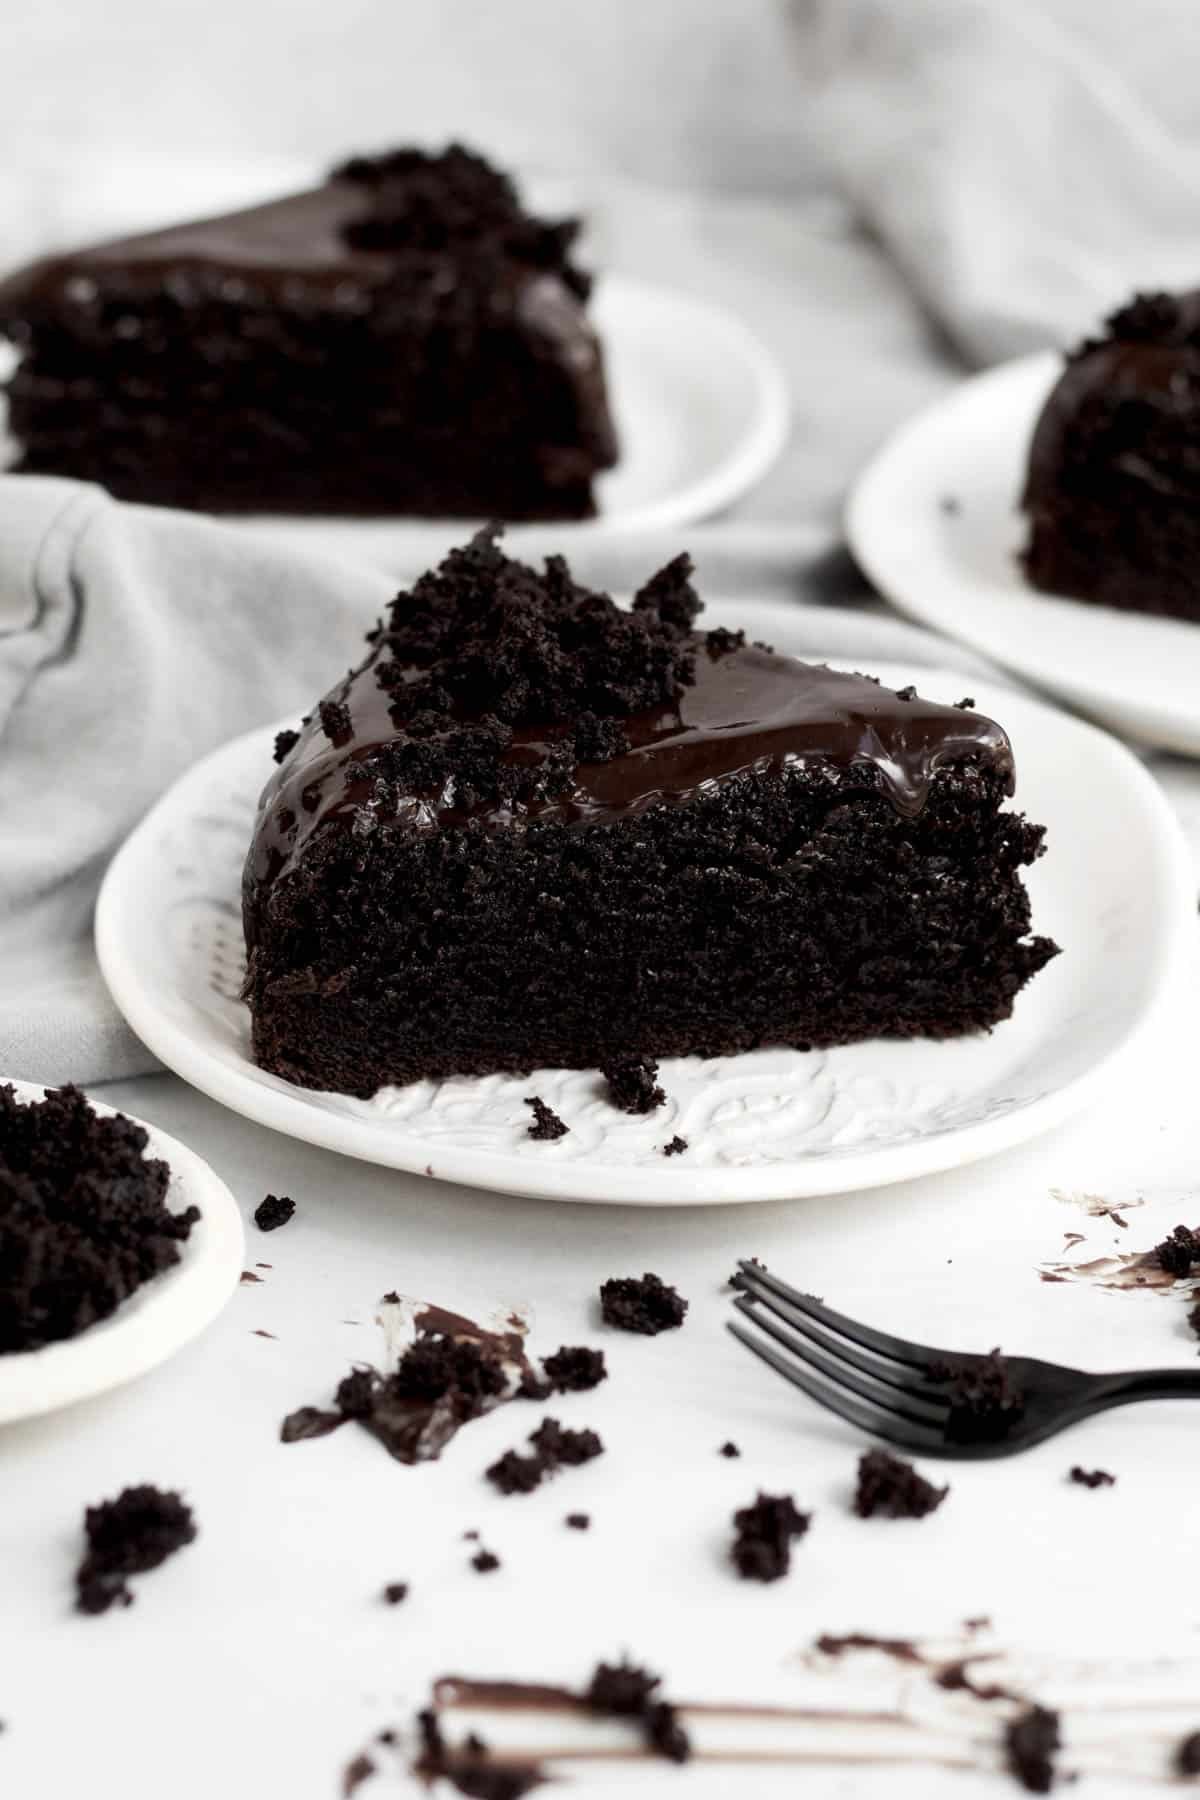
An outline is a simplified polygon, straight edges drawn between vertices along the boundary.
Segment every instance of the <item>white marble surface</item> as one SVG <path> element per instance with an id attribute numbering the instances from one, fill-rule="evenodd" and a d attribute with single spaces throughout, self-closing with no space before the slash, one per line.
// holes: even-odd
<path id="1" fill-rule="evenodd" d="M 800 1655 L 824 1631 L 960 1637 L 963 1619 L 985 1614 L 1040 1698 L 1067 1704 L 1067 1756 L 1098 1800 L 1135 1795 L 1164 1773 L 1172 1736 L 1200 1727 L 1200 1607 L 1194 1596 L 1197 1407 L 1177 1401 L 1111 1414 L 1011 1462 L 948 1468 L 950 1499 L 922 1524 L 857 1521 L 846 1502 L 860 1439 L 777 1382 L 726 1335 L 724 1278 L 738 1255 L 754 1254 L 837 1305 L 902 1333 L 959 1348 L 1001 1346 L 1097 1368 L 1196 1362 L 1182 1297 L 1041 1282 L 1037 1265 L 1063 1256 L 1065 1233 L 1085 1234 L 1073 1257 L 1152 1245 L 1174 1223 L 1200 1217 L 1200 1121 L 1195 1104 L 1193 991 L 1115 1104 L 1024 1149 L 955 1174 L 831 1201 L 673 1212 L 575 1207 L 471 1193 L 312 1151 L 231 1116 L 167 1076 L 110 1086 L 102 1096 L 147 1116 L 207 1156 L 249 1213 L 268 1189 L 297 1200 L 296 1220 L 273 1236 L 250 1231 L 250 1261 L 269 1264 L 200 1341 L 128 1390 L 0 1435 L 5 1502 L 0 1518 L 0 1792 L 34 1800 L 87 1791 L 206 1800 L 214 1792 L 335 1800 L 346 1763 L 382 1727 L 407 1725 L 434 1677 L 451 1672 L 581 1681 L 595 1658 L 628 1650 L 661 1669 L 678 1697 L 902 1706 L 916 1719 L 881 1741 L 878 1727 L 810 1727 L 804 1745 L 833 1759 L 804 1774 L 791 1765 L 575 1764 L 568 1773 L 581 1800 L 617 1794 L 912 1796 L 1010 1791 L 995 1769 L 996 1709 L 948 1699 L 900 1666 L 813 1675 Z M 518 1300 L 533 1306 L 535 1347 L 603 1343 L 612 1376 L 596 1393 L 563 1398 L 556 1415 L 601 1430 L 608 1453 L 528 1497 L 500 1499 L 482 1479 L 484 1466 L 537 1423 L 533 1410 L 506 1409 L 464 1430 L 437 1465 L 405 1469 L 358 1431 L 285 1448 L 276 1440 L 280 1418 L 297 1404 L 325 1401 L 350 1360 L 381 1354 L 373 1304 L 392 1286 L 478 1314 Z M 200 1520 L 197 1544 L 139 1583 L 136 1606 L 92 1620 L 70 1611 L 82 1506 L 140 1479 L 184 1488 Z M 786 1581 L 765 1589 L 735 1580 L 725 1559 L 731 1513 L 759 1488 L 790 1491 L 817 1516 Z M 600 1328 L 593 1297 L 603 1277 L 650 1268 L 677 1283 L 693 1304 L 683 1331 L 646 1341 Z M 1200 773 L 1165 763 L 1159 772 L 1200 842 Z M 464 1531 L 477 1528 L 505 1565 L 486 1578 L 469 1569 Z M 1064 1480 L 1073 1462 L 1115 1470 L 1117 1487 L 1089 1492 Z M 391 1762 L 363 1795 L 422 1791 Z M 1087 1194 L 1126 1208 L 1127 1230 L 1085 1210 Z M 980 1773 L 944 1770 L 922 1760 L 948 1749 Z M 379 1603 L 384 1582 L 412 1582 L 403 1607 Z M 563 1527 L 574 1508 L 594 1514 L 587 1535 Z M 763 1749 L 762 1727 L 741 1727 L 739 1748 Z M 890 1756 L 882 1766 L 846 1764 L 846 1753 Z M 743 1446 L 739 1462 L 716 1454 L 730 1435 Z"/>

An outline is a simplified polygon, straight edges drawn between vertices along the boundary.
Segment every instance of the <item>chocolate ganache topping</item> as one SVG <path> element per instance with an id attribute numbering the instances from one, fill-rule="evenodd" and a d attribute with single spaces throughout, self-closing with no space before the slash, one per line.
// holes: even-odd
<path id="1" fill-rule="evenodd" d="M 345 678 L 296 734 L 281 734 L 279 768 L 263 794 L 247 878 L 268 884 L 287 871 L 313 833 L 339 828 L 366 837 L 385 823 L 424 833 L 475 824 L 487 831 L 513 830 L 544 820 L 575 828 L 608 823 L 659 804 L 682 805 L 739 773 L 815 764 L 870 770 L 899 815 L 916 816 L 940 767 L 969 760 L 1000 773 L 1011 792 L 1013 767 L 1010 743 L 999 725 L 971 711 L 926 701 L 909 688 L 896 694 L 869 678 L 798 662 L 722 629 L 699 633 L 688 560 L 678 557 L 640 590 L 630 611 L 574 583 L 560 559 L 550 559 L 542 573 L 504 556 L 488 531 L 398 598 L 365 663 Z"/>

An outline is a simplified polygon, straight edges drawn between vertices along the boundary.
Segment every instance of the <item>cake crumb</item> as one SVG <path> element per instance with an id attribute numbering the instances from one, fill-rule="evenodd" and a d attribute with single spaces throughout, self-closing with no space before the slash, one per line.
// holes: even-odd
<path id="1" fill-rule="evenodd" d="M 291 1198 L 268 1193 L 256 1208 L 253 1216 L 255 1223 L 261 1231 L 268 1232 L 278 1229 L 290 1222 L 295 1212 L 295 1203 Z"/>
<path id="2" fill-rule="evenodd" d="M 1025 1403 L 1023 1391 L 1012 1377 L 1008 1362 L 997 1348 L 972 1363 L 958 1363 L 948 1358 L 927 1365 L 926 1377 L 930 1382 L 949 1387 L 950 1406 L 944 1429 L 946 1441 L 964 1444 L 997 1442 L 1008 1436 L 1024 1415 Z"/>
<path id="3" fill-rule="evenodd" d="M 242 1285 L 262 1284 L 263 1278 L 252 1270 L 243 1270 L 239 1277 L 239 1283 Z"/>
<path id="4" fill-rule="evenodd" d="M 579 1531 L 590 1530 L 591 1520 L 589 1513 L 575 1512 L 566 1515 L 565 1522 L 568 1528 Z"/>
<path id="5" fill-rule="evenodd" d="M 737 1444 L 732 1441 L 726 1441 L 720 1448 L 719 1453 L 723 1458 L 731 1459 L 740 1457 L 741 1453 Z"/>
<path id="6" fill-rule="evenodd" d="M 551 1388 L 561 1392 L 574 1391 L 588 1391 L 607 1378 L 604 1352 L 584 1346 L 564 1346 L 551 1356 L 542 1359 L 542 1365 Z"/>
<path id="7" fill-rule="evenodd" d="M 100 1115 L 77 1087 L 46 1089 L 41 1100 L 22 1101 L 12 1085 L 0 1081 L 0 1355 L 31 1350 L 76 1337 L 115 1313 L 142 1284 L 179 1264 L 181 1247 L 202 1215 L 194 1205 L 175 1215 L 167 1209 L 172 1173 L 164 1160 L 147 1155 L 148 1131 L 122 1114 Z"/>
<path id="8" fill-rule="evenodd" d="M 500 1559 L 492 1551 L 482 1547 L 471 1559 L 471 1566 L 479 1573 L 493 1572 L 501 1567 Z"/>
<path id="9" fill-rule="evenodd" d="M 606 1065 L 600 1070 L 609 1090 L 609 1096 L 615 1106 L 629 1114 L 647 1114 L 666 1102 L 664 1090 L 655 1083 L 659 1065 L 652 1059 L 638 1058 Z"/>
<path id="10" fill-rule="evenodd" d="M 679 1764 L 690 1759 L 691 1743 L 678 1718 L 677 1709 L 670 1703 L 656 1696 L 662 1679 L 624 1660 L 616 1665 L 598 1664 L 583 1698 L 593 1712 L 639 1721 L 647 1748 Z"/>
<path id="11" fill-rule="evenodd" d="M 604 1321 L 615 1328 L 645 1335 L 655 1335 L 664 1330 L 681 1326 L 688 1309 L 688 1302 L 655 1274 L 646 1271 L 641 1278 L 611 1278 L 603 1283 L 600 1289 L 601 1310 Z"/>
<path id="12" fill-rule="evenodd" d="M 273 756 L 276 763 L 281 764 L 299 742 L 300 731 L 289 729 L 280 732 L 275 736 Z"/>
<path id="13" fill-rule="evenodd" d="M 672 1156 L 684 1153 L 688 1148 L 688 1141 L 681 1136 L 677 1135 L 662 1147 L 662 1155 L 667 1156 Z"/>
<path id="14" fill-rule="evenodd" d="M 1178 1747 L 1175 1756 L 1175 1769 L 1182 1776 L 1191 1776 L 1200 1775 L 1200 1731 L 1196 1731 L 1184 1738 Z"/>
<path id="15" fill-rule="evenodd" d="M 535 1118 L 527 1128 L 527 1136 L 538 1141 L 553 1141 L 567 1134 L 569 1128 L 547 1104 L 538 1095 L 525 1098 L 524 1104 L 532 1109 Z"/>
<path id="16" fill-rule="evenodd" d="M 760 1492 L 753 1504 L 736 1512 L 733 1517 L 736 1533 L 731 1555 L 740 1577 L 766 1582 L 777 1580 L 787 1572 L 790 1566 L 792 1540 L 801 1538 L 810 1527 L 811 1515 L 799 1512 L 791 1495 L 771 1496 Z"/>
<path id="17" fill-rule="evenodd" d="M 1184 1225 L 1178 1225 L 1164 1240 L 1155 1247 L 1154 1254 L 1160 1267 L 1165 1273 L 1180 1278 L 1188 1276 L 1195 1262 L 1200 1261 L 1200 1234 Z"/>
<path id="18" fill-rule="evenodd" d="M 383 1590 L 382 1597 L 385 1603 L 391 1606 L 397 1605 L 404 1601 L 409 1591 L 408 1584 L 403 1582 L 393 1582 L 386 1585 Z"/>
<path id="19" fill-rule="evenodd" d="M 920 1519 L 937 1509 L 949 1493 L 948 1486 L 938 1488 L 921 1475 L 912 1464 L 883 1450 L 873 1450 L 862 1455 L 859 1462 L 854 1507 L 855 1514 L 864 1519 L 879 1515 L 894 1519 Z"/>
<path id="20" fill-rule="evenodd" d="M 578 1466 L 603 1453 L 603 1444 L 595 1431 L 564 1428 L 556 1419 L 548 1418 L 527 1438 L 532 1448 L 531 1455 L 509 1450 L 485 1471 L 486 1478 L 504 1495 L 533 1492 L 548 1475 L 565 1466 Z"/>
<path id="21" fill-rule="evenodd" d="M 125 1578 L 156 1568 L 197 1536 L 193 1514 L 178 1492 L 160 1490 L 149 1483 L 125 1488 L 116 1498 L 86 1509 L 84 1523 L 87 1547 L 76 1576 L 77 1610 L 93 1615 L 105 1612 L 114 1604 L 131 1605 L 134 1598 Z"/>
<path id="22" fill-rule="evenodd" d="M 1007 1760 L 1011 1772 L 1027 1791 L 1042 1794 L 1050 1793 L 1055 1781 L 1054 1757 L 1061 1746 L 1059 1714 L 1034 1704 L 1005 1726 L 1004 1741 Z"/>
<path id="23" fill-rule="evenodd" d="M 345 1767 L 342 1780 L 342 1792 L 343 1800 L 350 1800 L 359 1787 L 376 1772 L 376 1765 L 372 1759 L 364 1753 L 360 1753 Z"/>
<path id="24" fill-rule="evenodd" d="M 1094 1489 L 1104 1486 L 1115 1485 L 1116 1477 L 1104 1469 L 1087 1470 L 1077 1465 L 1070 1470 L 1069 1480 L 1073 1483 Z"/>

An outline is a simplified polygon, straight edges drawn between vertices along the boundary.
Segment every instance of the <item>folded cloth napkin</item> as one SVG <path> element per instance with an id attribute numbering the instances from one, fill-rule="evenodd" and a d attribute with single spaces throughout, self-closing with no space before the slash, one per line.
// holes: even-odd
<path id="1" fill-rule="evenodd" d="M 1136 11 L 1082 0 L 788 0 L 803 71 L 815 103 L 810 121 L 857 212 L 898 262 L 927 308 L 968 359 L 981 363 L 1081 337 L 1134 290 L 1200 285 L 1200 157 L 1194 100 L 1195 12 L 1179 0 L 1145 0 Z"/>
<path id="2" fill-rule="evenodd" d="M 154 799 L 198 757 L 247 729 L 306 709 L 362 651 L 362 637 L 394 593 L 389 576 L 311 551 L 302 556 L 243 528 L 165 511 L 118 505 L 94 487 L 54 479 L 0 477 L 0 1075 L 52 1082 L 113 1080 L 155 1067 L 153 1059 L 123 1024 L 104 989 L 90 944 L 95 895 L 109 858 Z M 704 588 L 764 597 L 828 596 L 831 579 L 829 562 L 811 563 L 812 534 L 767 530 L 759 544 L 740 526 L 730 547 L 717 527 L 689 531 Z M 789 641 L 814 653 L 979 667 L 970 657 L 913 628 L 865 611 L 861 616 L 797 607 Z M 677 536 L 611 552 L 608 577 L 598 539 L 577 559 L 587 579 L 625 589 L 681 547 Z"/>

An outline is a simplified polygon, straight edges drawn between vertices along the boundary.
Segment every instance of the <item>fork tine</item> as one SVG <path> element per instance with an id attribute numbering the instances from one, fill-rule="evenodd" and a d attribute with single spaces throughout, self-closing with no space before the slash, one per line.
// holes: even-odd
<path id="1" fill-rule="evenodd" d="M 949 1404 L 940 1389 L 926 1378 L 914 1381 L 907 1372 L 910 1366 L 885 1359 L 881 1352 L 863 1353 L 847 1341 L 825 1332 L 817 1319 L 769 1292 L 756 1291 L 742 1297 L 749 1303 L 741 1310 L 764 1309 L 783 1319 L 795 1330 L 825 1353 L 922 1406 L 928 1406 L 943 1418 Z M 830 1378 L 843 1379 L 842 1371 L 829 1369 Z"/>
<path id="2" fill-rule="evenodd" d="M 944 1452 L 944 1439 L 932 1431 L 908 1426 L 880 1410 L 865 1406 L 845 1394 L 809 1377 L 770 1345 L 755 1336 L 735 1322 L 729 1321 L 726 1327 L 742 1344 L 815 1402 L 867 1434 L 907 1449 L 931 1453 Z"/>
<path id="3" fill-rule="evenodd" d="M 894 1386 L 862 1378 L 851 1368 L 837 1362 L 783 1325 L 776 1323 L 773 1315 L 761 1310 L 767 1303 L 754 1301 L 740 1295 L 734 1302 L 736 1308 L 756 1324 L 801 1363 L 816 1370 L 837 1388 L 850 1391 L 894 1417 L 941 1432 L 948 1410 L 914 1410 L 901 1404 Z"/>
<path id="4" fill-rule="evenodd" d="M 865 1348 L 923 1371 L 930 1361 L 944 1360 L 945 1353 L 938 1349 L 899 1339 L 850 1319 L 819 1301 L 794 1289 L 767 1270 L 743 1260 L 739 1262 L 740 1280 L 746 1284 L 742 1291 L 753 1292 L 756 1285 L 769 1290 L 834 1332 Z M 956 1355 L 955 1363 L 965 1363 L 976 1359 Z"/>

